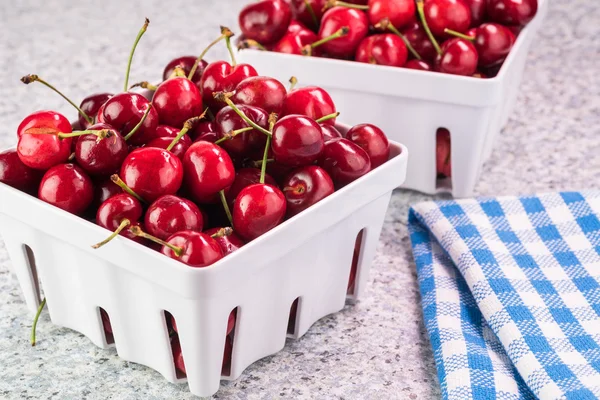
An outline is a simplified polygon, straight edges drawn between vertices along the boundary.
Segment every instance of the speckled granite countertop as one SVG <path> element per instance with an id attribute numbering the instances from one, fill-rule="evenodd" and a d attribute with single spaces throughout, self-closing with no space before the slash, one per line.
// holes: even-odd
<path id="1" fill-rule="evenodd" d="M 38 73 L 76 99 L 93 92 L 120 89 L 124 66 L 130 45 L 145 15 L 152 19 L 151 27 L 139 46 L 132 70 L 132 81 L 158 79 L 164 65 L 176 55 L 199 52 L 217 34 L 217 23 L 236 27 L 236 12 L 247 0 L 154 1 L 71 1 L 63 0 L 0 2 L 0 149 L 14 145 L 16 128 L 23 117 L 35 109 L 53 109 L 73 115 L 67 105 L 40 85 L 25 87 L 17 80 L 26 73 Z M 440 397 L 435 367 L 422 319 L 418 288 L 407 235 L 406 221 L 409 204 L 429 198 L 412 192 L 396 191 L 389 209 L 366 296 L 356 305 L 316 323 L 300 341 L 290 341 L 284 350 L 249 367 L 238 381 L 224 384 L 216 397 L 223 399 L 427 399 Z M 583 0 L 551 0 L 551 10 L 529 56 L 517 108 L 486 165 L 476 191 L 480 195 L 520 194 L 554 190 L 600 187 L 600 83 L 598 65 L 600 54 L 600 3 Z M 0 399 L 137 399 L 192 398 L 185 385 L 170 385 L 156 371 L 120 360 L 114 350 L 100 350 L 79 333 L 53 326 L 44 312 L 38 328 L 39 346 L 31 348 L 28 342 L 31 321 L 15 278 L 9 272 L 9 258 L 0 240 Z M 223 48 L 211 55 L 225 57 Z"/>

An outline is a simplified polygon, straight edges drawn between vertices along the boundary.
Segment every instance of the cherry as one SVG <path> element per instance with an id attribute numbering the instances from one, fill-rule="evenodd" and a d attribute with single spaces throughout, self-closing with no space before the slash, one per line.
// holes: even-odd
<path id="1" fill-rule="evenodd" d="M 202 231 L 203 225 L 203 216 L 198 207 L 192 201 L 172 195 L 166 195 L 159 198 L 151 204 L 146 213 L 144 221 L 144 225 L 149 233 L 161 239 L 165 240 L 172 235 L 180 231 L 188 230 L 197 231 Z"/>
<path id="2" fill-rule="evenodd" d="M 331 125 L 326 124 L 322 123 L 320 125 L 323 135 L 324 139 L 324 143 L 332 139 L 339 138 L 343 137 L 343 136 L 338 129 Z"/>
<path id="3" fill-rule="evenodd" d="M 214 99 L 213 93 L 222 92 L 232 92 L 240 82 L 249 77 L 258 76 L 258 74 L 254 68 L 247 64 L 241 64 L 233 66 L 225 61 L 216 61 L 207 66 L 203 74 L 201 81 L 201 87 L 204 103 L 214 109 L 218 110 L 224 107 L 224 104 Z"/>
<path id="4" fill-rule="evenodd" d="M 394 34 L 379 34 L 366 37 L 360 44 L 357 50 L 355 59 L 359 62 L 382 65 L 400 67 L 404 66 L 408 57 L 408 52 L 406 46 L 400 37 Z"/>
<path id="5" fill-rule="evenodd" d="M 171 152 L 181 160 L 183 160 L 184 155 L 191 145 L 192 143 L 191 139 L 187 135 L 183 135 L 177 142 L 170 150 Z M 173 141 L 173 137 L 162 136 L 164 137 L 158 137 L 150 141 L 145 147 L 154 147 L 163 149 L 167 149 L 171 145 Z"/>
<path id="6" fill-rule="evenodd" d="M 258 237 L 272 229 L 281 223 L 286 213 L 286 200 L 284 195 L 277 187 L 266 184 L 259 183 L 248 186 L 240 192 L 235 201 L 232 214 L 235 232 L 245 239 L 250 241 Z"/>
<path id="7" fill-rule="evenodd" d="M 252 3 L 243 8 L 239 15 L 239 25 L 242 32 L 246 38 L 258 41 L 260 43 L 268 45 L 277 42 L 285 34 L 292 17 L 292 12 L 290 6 L 281 0 L 260 0 L 262 1 Z"/>
<path id="8" fill-rule="evenodd" d="M 27 166 L 34 169 L 47 170 L 52 167 L 67 161 L 71 153 L 72 138 L 68 137 L 60 137 L 58 132 L 52 128 L 32 127 L 25 131 L 30 133 L 24 133 L 20 136 L 17 147 L 17 150 L 20 160 Z M 62 135 L 71 133 L 71 128 L 69 124 L 67 132 L 60 132 Z"/>
<path id="9" fill-rule="evenodd" d="M 294 114 L 304 115 L 316 120 L 325 116 L 330 115 L 336 112 L 335 106 L 329 94 L 324 90 L 318 87 L 312 86 L 292 90 L 287 95 L 284 101 L 281 114 L 281 117 Z M 335 125 L 335 118 L 325 121 L 325 124 L 331 125 Z"/>
<path id="10" fill-rule="evenodd" d="M 371 168 L 373 169 L 388 161 L 390 152 L 389 142 L 383 131 L 378 127 L 371 124 L 360 124 L 351 128 L 346 134 L 346 138 L 361 147 L 369 156 L 371 163 Z"/>
<path id="11" fill-rule="evenodd" d="M 471 26 L 478 26 L 484 22 L 486 15 L 486 4 L 487 0 L 463 0 L 469 6 L 471 13 Z"/>
<path id="12" fill-rule="evenodd" d="M 284 181 L 282 185 L 284 194 L 287 202 L 287 216 L 291 217 L 301 212 L 330 195 L 335 191 L 333 181 L 326 171 L 320 167 L 312 165 L 303 167 L 293 171 Z"/>
<path id="13" fill-rule="evenodd" d="M 429 62 L 433 62 L 437 54 L 434 46 L 430 39 L 428 38 L 427 34 L 423 28 L 417 21 L 412 24 L 403 31 L 403 34 L 407 40 L 424 61 Z"/>
<path id="14" fill-rule="evenodd" d="M 126 193 L 121 193 L 107 199 L 98 209 L 96 216 L 96 222 L 99 226 L 114 232 L 106 239 L 92 247 L 96 249 L 101 247 L 106 244 L 119 235 L 124 236 L 139 242 L 139 238 L 131 234 L 126 228 L 137 222 L 142 217 L 143 211 L 141 203 L 134 197 Z"/>
<path id="15" fill-rule="evenodd" d="M 188 119 L 195 117 L 202 113 L 203 108 L 202 97 L 199 90 L 196 85 L 185 77 L 175 77 L 165 81 L 157 87 L 153 97 L 152 103 L 159 117 L 160 123 L 177 128 L 181 128 Z"/>
<path id="16" fill-rule="evenodd" d="M 272 140 L 271 149 L 276 162 L 293 167 L 311 164 L 318 159 L 323 151 L 324 145 L 324 137 L 321 128 L 318 123 L 308 117 L 300 115 L 287 115 L 275 123 L 272 132 Z"/>
<path id="17" fill-rule="evenodd" d="M 452 38 L 443 43 L 442 48 L 442 53 L 436 57 L 434 68 L 438 71 L 450 74 L 469 76 L 473 75 L 477 69 L 478 61 L 478 54 L 474 45 L 468 40 L 460 38 Z"/>
<path id="18" fill-rule="evenodd" d="M 32 193 L 36 192 L 41 179 L 41 173 L 25 165 L 20 159 L 16 150 L 8 150 L 0 153 L 0 182 L 8 185 L 14 188 L 28 193 Z"/>
<path id="19" fill-rule="evenodd" d="M 371 163 L 368 154 L 359 146 L 349 140 L 344 138 L 330 140 L 326 143 L 321 160 L 319 161 L 319 165 L 329 173 L 337 188 L 342 187 L 361 177 L 371 170 Z"/>
<path id="20" fill-rule="evenodd" d="M 213 143 L 218 140 L 218 133 L 219 128 L 215 121 L 202 121 L 192 130 L 187 133 L 192 137 L 193 141 L 207 141 Z"/>
<path id="21" fill-rule="evenodd" d="M 414 0 L 369 0 L 367 13 L 370 23 L 374 26 L 386 19 L 398 30 L 415 20 L 415 5 Z"/>
<path id="22" fill-rule="evenodd" d="M 94 94 L 84 98 L 80 105 L 80 109 L 84 112 L 91 117 L 95 117 L 98 113 L 100 107 L 108 101 L 114 94 L 108 93 L 100 93 L 98 94 Z M 78 120 L 81 128 L 87 129 L 89 127 L 94 124 L 89 122 L 86 118 L 81 115 L 80 114 Z"/>
<path id="23" fill-rule="evenodd" d="M 436 159 L 437 173 L 445 177 L 451 177 L 451 141 L 450 132 L 444 128 L 439 128 L 436 133 Z"/>
<path id="24" fill-rule="evenodd" d="M 322 19 L 318 38 L 322 40 L 335 34 L 345 28 L 348 30 L 347 34 L 336 38 L 325 43 L 322 46 L 325 52 L 335 57 L 346 58 L 354 55 L 359 44 L 366 36 L 368 32 L 369 21 L 366 15 L 363 11 L 355 9 L 343 7 L 334 7 L 325 12 Z"/>
<path id="25" fill-rule="evenodd" d="M 234 232 L 224 235 L 218 236 L 218 232 L 225 228 L 213 228 L 203 232 L 206 234 L 214 238 L 222 249 L 224 256 L 232 253 L 245 245 L 245 242 L 238 236 Z M 233 311 L 229 318 L 228 328 L 227 335 L 232 331 L 235 324 L 235 315 Z"/>
<path id="26" fill-rule="evenodd" d="M 142 198 L 147 201 L 152 202 L 164 195 L 169 194 L 175 194 L 181 186 L 183 178 L 183 167 L 181 161 L 174 155 L 167 150 L 151 147 L 147 147 L 134 150 L 124 159 L 120 172 L 120 176 L 124 183 Z"/>
<path id="27" fill-rule="evenodd" d="M 123 136 L 132 131 L 142 120 L 145 114 L 147 115 L 139 129 L 128 141 L 130 143 L 134 145 L 141 145 L 146 143 L 155 137 L 155 133 L 159 122 L 159 117 L 157 111 L 152 107 L 148 112 L 148 108 L 150 104 L 146 98 L 140 94 L 127 92 L 129 93 L 119 93 L 108 100 L 104 105 L 102 111 L 102 116 L 99 122 L 103 122 L 118 130 Z"/>
<path id="28" fill-rule="evenodd" d="M 485 23 L 480 26 L 469 31 L 469 36 L 474 37 L 474 44 L 479 56 L 479 66 L 486 68 L 500 63 L 504 61 L 508 55 L 516 39 L 514 35 L 509 29 L 502 25 L 494 23 Z"/>
<path id="29" fill-rule="evenodd" d="M 105 310 L 104 309 L 100 309 L 101 318 L 103 325 L 104 330 L 106 334 L 112 335 L 114 333 L 113 332 L 109 317 Z"/>
<path id="30" fill-rule="evenodd" d="M 319 27 L 319 22 L 322 18 L 327 0 L 291 0 L 292 11 L 294 12 L 295 18 L 307 26 L 313 27 L 317 31 Z"/>
<path id="31" fill-rule="evenodd" d="M 450 29 L 462 33 L 467 31 L 471 24 L 471 12 L 469 6 L 462 0 L 426 0 L 424 4 L 424 14 L 430 30 L 435 36 L 445 38 L 449 36 L 445 33 L 445 29 Z"/>
<path id="32" fill-rule="evenodd" d="M 537 0 L 488 0 L 487 7 L 487 13 L 490 20 L 505 25 L 525 25 L 533 19 L 537 12 L 538 4 Z"/>
<path id="33" fill-rule="evenodd" d="M 261 76 L 255 77 L 250 77 L 245 79 L 237 85 L 232 101 L 238 105 L 248 105 L 258 107 L 264 110 L 268 113 L 280 113 L 284 98 L 288 92 L 281 82 L 273 78 Z"/>
<path id="34" fill-rule="evenodd" d="M 256 168 L 242 168 L 236 171 L 235 179 L 228 191 L 226 197 L 229 203 L 233 204 L 234 201 L 241 191 L 243 189 L 253 184 L 259 183 L 261 175 L 261 170 Z M 276 181 L 269 175 L 265 173 L 265 183 L 270 185 L 277 186 Z"/>
<path id="35" fill-rule="evenodd" d="M 235 178 L 235 171 L 231 159 L 225 150 L 215 144 L 203 141 L 199 141 L 192 144 L 184 156 L 183 165 L 185 172 L 185 184 L 193 198 L 200 203 L 207 202 L 213 202 L 217 194 L 231 185 Z"/>
<path id="36" fill-rule="evenodd" d="M 49 169 L 44 175 L 40 184 L 38 192 L 38 197 L 43 201 L 76 215 L 80 215 L 86 210 L 93 200 L 93 185 L 91 180 L 81 168 L 73 164 L 60 164 Z"/>
<path id="37" fill-rule="evenodd" d="M 109 176 L 118 170 L 128 153 L 128 146 L 121 134 L 107 124 L 100 123 L 95 125 L 90 126 L 88 130 L 108 130 L 108 134 L 103 139 L 99 139 L 96 135 L 90 134 L 79 137 L 75 147 L 75 156 L 78 163 L 86 172 L 93 176 Z"/>
<path id="38" fill-rule="evenodd" d="M 67 133 L 72 131 L 71 124 L 63 115 L 53 111 L 44 111 L 35 112 L 27 116 L 20 124 L 17 129 L 17 135 L 19 139 L 24 132 L 31 128 L 52 128 L 59 132 L 63 132 Z"/>
<path id="39" fill-rule="evenodd" d="M 118 194 L 123 193 L 123 190 L 118 186 L 110 179 L 106 179 L 98 182 L 94 185 L 94 199 L 92 204 L 95 209 L 99 208 L 105 201 L 114 196 Z"/>
<path id="40" fill-rule="evenodd" d="M 266 135 L 262 132 L 252 129 L 249 125 L 230 105 L 221 109 L 216 116 L 215 121 L 218 129 L 217 134 L 219 140 L 223 139 L 220 144 L 230 155 L 239 156 L 247 155 L 257 150 L 263 149 L 266 141 Z M 236 108 L 253 122 L 264 129 L 268 128 L 268 114 L 262 109 L 257 107 L 241 105 Z M 248 128 L 247 130 L 233 135 L 233 132 Z"/>
<path id="41" fill-rule="evenodd" d="M 166 66 L 163 72 L 163 80 L 165 81 L 172 77 L 176 67 L 182 68 L 187 77 L 190 73 L 193 67 L 196 62 L 196 56 L 183 56 L 174 59 L 169 62 Z M 201 77 L 204 70 L 208 64 L 205 60 L 201 60 L 196 70 L 190 80 L 197 85 L 200 83 Z"/>
<path id="42" fill-rule="evenodd" d="M 272 50 L 280 53 L 302 55 L 305 48 L 318 41 L 318 36 L 313 32 L 296 21 L 291 21 L 288 31 L 273 47 Z M 312 51 L 312 56 L 318 56 L 322 55 L 321 47 L 315 47 Z"/>
<path id="43" fill-rule="evenodd" d="M 170 138 L 172 139 L 177 137 L 180 132 L 180 128 L 175 128 L 171 126 L 165 125 L 158 125 L 158 126 L 155 132 L 155 138 Z"/>
<path id="44" fill-rule="evenodd" d="M 404 68 L 419 70 L 428 71 L 432 71 L 433 69 L 431 65 L 425 61 L 413 59 L 414 60 L 409 60 L 404 66 Z"/>

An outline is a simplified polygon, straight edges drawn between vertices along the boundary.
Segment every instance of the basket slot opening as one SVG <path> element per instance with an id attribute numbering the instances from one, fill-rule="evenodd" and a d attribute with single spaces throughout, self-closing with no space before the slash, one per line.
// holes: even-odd
<path id="1" fill-rule="evenodd" d="M 288 323 L 287 333 L 291 335 L 295 334 L 296 330 L 297 321 L 299 304 L 300 300 L 300 297 L 299 297 L 295 299 L 290 308 L 290 312 L 289 316 Z"/>
<path id="2" fill-rule="evenodd" d="M 36 294 L 39 302 L 42 300 L 41 295 L 41 283 L 38 277 L 35 255 L 33 251 L 27 244 L 23 244 L 23 248 L 25 256 L 29 268 L 31 272 L 31 274 L 35 287 Z"/>
<path id="3" fill-rule="evenodd" d="M 238 306 L 230 312 L 227 323 L 226 338 L 223 359 L 221 375 L 225 377 L 230 376 L 231 372 L 231 364 L 232 360 L 233 344 L 235 337 L 236 327 L 238 324 Z"/>
<path id="4" fill-rule="evenodd" d="M 451 133 L 447 128 L 441 127 L 436 130 L 436 170 L 437 174 L 436 185 L 436 189 L 452 189 L 452 180 L 451 140 Z"/>
<path id="5" fill-rule="evenodd" d="M 360 257 L 362 251 L 363 239 L 365 228 L 363 228 L 357 234 L 353 250 L 353 254 L 351 267 L 348 281 L 347 290 L 347 295 L 354 295 L 356 288 L 356 279 Z"/>
<path id="6" fill-rule="evenodd" d="M 104 308 L 98 307 L 98 311 L 99 311 L 103 327 L 103 331 L 105 338 L 105 342 L 110 345 L 115 343 L 114 341 L 114 337 L 111 324 L 109 315 L 108 314 Z"/>
<path id="7" fill-rule="evenodd" d="M 177 324 L 175 319 L 171 313 L 165 310 L 164 313 L 164 318 L 166 330 L 169 335 L 169 341 L 171 348 L 171 353 L 173 357 L 173 362 L 177 378 L 182 379 L 186 378 L 186 373 L 184 361 L 180 343 L 178 335 Z"/>

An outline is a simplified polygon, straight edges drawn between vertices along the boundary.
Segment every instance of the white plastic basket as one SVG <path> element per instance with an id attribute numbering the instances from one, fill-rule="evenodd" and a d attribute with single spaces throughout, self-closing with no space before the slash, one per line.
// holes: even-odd
<path id="1" fill-rule="evenodd" d="M 175 316 L 191 393 L 208 397 L 218 391 L 221 379 L 237 379 L 250 364 L 283 348 L 287 337 L 300 338 L 318 319 L 343 309 L 346 298 L 355 299 L 364 289 L 392 190 L 405 180 L 408 154 L 407 148 L 392 141 L 389 161 L 305 211 L 209 267 L 194 269 L 122 237 L 97 251 L 89 246 L 107 236 L 107 230 L 0 183 L 0 229 L 29 309 L 34 313 L 39 304 L 38 273 L 53 323 L 82 333 L 99 347 L 108 348 L 98 307 L 105 309 L 110 318 L 117 352 L 121 358 L 148 366 L 158 371 L 170 382 L 182 382 L 177 378 L 164 311 Z M 237 306 L 237 313 L 230 376 L 220 376 L 228 316 Z M 364 228 L 354 292 L 347 296 L 347 286 L 357 234 Z M 294 334 L 286 335 L 291 304 L 299 298 Z"/>
<path id="2" fill-rule="evenodd" d="M 468 197 L 472 194 L 484 161 L 489 157 L 495 138 L 506 123 L 514 107 L 529 48 L 548 8 L 548 0 L 539 0 L 538 14 L 521 33 L 498 75 L 490 79 L 481 79 L 322 58 L 313 58 L 247 49 L 239 52 L 238 61 L 251 64 L 263 75 L 275 77 L 285 83 L 293 75 L 299 79 L 299 86 L 315 85 L 326 89 L 331 95 L 344 121 L 353 125 L 368 122 L 378 125 L 391 139 L 406 144 L 411 151 L 406 182 L 403 187 L 430 194 L 448 190 L 448 186 L 438 187 L 436 177 L 436 130 L 442 126 L 451 132 L 452 150 L 452 193 L 454 197 Z"/>

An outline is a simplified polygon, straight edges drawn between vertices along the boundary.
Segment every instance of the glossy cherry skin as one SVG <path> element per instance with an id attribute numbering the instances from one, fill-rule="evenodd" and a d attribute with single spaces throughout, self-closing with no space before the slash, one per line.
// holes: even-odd
<path id="1" fill-rule="evenodd" d="M 404 66 L 404 68 L 411 69 L 426 71 L 432 71 L 433 67 L 428 63 L 422 60 L 411 59 Z"/>
<path id="2" fill-rule="evenodd" d="M 184 157 L 183 164 L 185 172 L 185 184 L 190 193 L 195 200 L 201 203 L 206 202 L 213 202 L 217 194 L 231 185 L 235 178 L 235 169 L 230 157 L 224 149 L 212 143 L 203 141 L 198 141 L 191 145 Z"/>
<path id="3" fill-rule="evenodd" d="M 32 134 L 24 133 L 20 136 L 17 147 L 17 151 L 20 159 L 25 165 L 31 168 L 41 170 L 47 170 L 59 164 L 66 162 L 71 154 L 72 141 L 71 137 L 62 139 L 58 137 L 57 130 L 55 135 L 51 128 L 47 134 Z M 70 124 L 68 129 L 65 133 L 71 133 Z"/>
<path id="4" fill-rule="evenodd" d="M 371 163 L 371 168 L 373 169 L 389 160 L 390 149 L 389 142 L 386 136 L 382 130 L 376 126 L 371 124 L 360 124 L 351 128 L 346 134 L 346 138 L 361 147 L 369 156 Z"/>
<path id="5" fill-rule="evenodd" d="M 245 242 L 234 232 L 229 235 L 220 237 L 214 238 L 222 249 L 224 256 L 232 253 L 245 245 Z M 232 331 L 235 324 L 235 315 L 236 314 L 232 313 L 229 318 L 228 329 L 228 334 Z M 211 236 L 217 233 L 221 228 L 213 228 L 203 232 L 208 235 Z"/>
<path id="6" fill-rule="evenodd" d="M 486 6 L 487 0 L 463 0 L 469 6 L 471 13 L 471 27 L 478 26 L 484 22 L 486 17 Z"/>
<path id="7" fill-rule="evenodd" d="M 298 22 L 293 20 L 288 28 L 288 32 L 273 46 L 272 50 L 276 52 L 288 54 L 302 55 L 303 50 L 306 46 L 310 45 L 318 40 L 317 34 L 305 27 Z M 322 56 L 322 47 L 317 47 L 312 50 L 312 56 Z"/>
<path id="8" fill-rule="evenodd" d="M 149 207 L 145 215 L 144 224 L 148 233 L 161 239 L 165 240 L 174 234 L 180 231 L 189 230 L 201 232 L 203 228 L 203 216 L 198 207 L 192 201 L 176 196 L 170 195 L 166 195 L 159 198 L 153 203 Z"/>
<path id="9" fill-rule="evenodd" d="M 110 98 L 104 105 L 102 109 L 102 118 L 97 122 L 104 122 L 118 130 L 125 137 L 141 120 L 149 105 L 148 101 L 142 94 L 127 92 L 125 93 L 120 93 Z M 147 117 L 140 128 L 127 142 L 134 145 L 145 144 L 154 137 L 159 122 L 158 113 L 153 107 L 149 112 Z"/>
<path id="10" fill-rule="evenodd" d="M 196 60 L 197 56 L 184 56 L 173 59 L 166 66 L 163 72 L 163 80 L 165 81 L 170 78 L 172 74 L 177 66 L 181 67 L 187 76 L 188 76 Z M 208 64 L 206 61 L 202 60 L 198 65 L 193 77 L 191 78 L 192 82 L 198 85 L 201 79 L 202 74 L 204 70 Z"/>
<path id="11" fill-rule="evenodd" d="M 194 142 L 197 141 L 207 141 L 213 143 L 219 138 L 218 133 L 219 129 L 215 121 L 201 121 L 194 129 L 188 132 Z"/>
<path id="12" fill-rule="evenodd" d="M 475 37 L 474 44 L 479 56 L 478 66 L 486 68 L 493 66 L 504 61 L 508 55 L 516 39 L 514 35 L 509 29 L 502 25 L 494 23 L 483 23 L 480 27 L 470 30 L 469 34 Z"/>
<path id="13" fill-rule="evenodd" d="M 170 151 L 182 161 L 185 154 L 193 142 L 191 140 L 187 135 L 183 135 L 175 145 Z M 163 149 L 167 149 L 173 141 L 173 137 L 158 137 L 149 142 L 149 143 L 143 147 L 154 147 Z"/>
<path id="14" fill-rule="evenodd" d="M 359 44 L 366 36 L 368 32 L 369 22 L 367 16 L 363 11 L 355 9 L 343 7 L 333 7 L 325 12 L 322 19 L 319 34 L 319 40 L 328 37 L 345 27 L 349 28 L 349 32 L 345 36 L 331 40 L 321 46 L 327 54 L 335 57 L 344 58 L 349 57 L 354 55 Z"/>
<path id="15" fill-rule="evenodd" d="M 488 0 L 487 9 L 487 13 L 490 20 L 505 25 L 525 25 L 533 19 L 537 12 L 538 4 L 538 0 Z"/>
<path id="16" fill-rule="evenodd" d="M 233 222 L 234 231 L 243 238 L 249 241 L 254 239 L 274 228 L 282 222 L 286 213 L 286 199 L 282 192 L 275 186 L 259 183 L 247 187 L 242 190 L 237 197 L 232 210 Z"/>
<path id="17" fill-rule="evenodd" d="M 183 357 L 180 343 L 176 335 L 171 341 L 171 345 L 173 356 L 174 363 L 177 370 L 184 375 L 186 375 L 186 369 Z M 230 368 L 231 358 L 233 347 L 232 339 L 230 337 L 226 337 L 223 359 L 222 371 L 221 374 L 224 375 L 229 375 L 228 369 Z"/>
<path id="18" fill-rule="evenodd" d="M 271 148 L 275 161 L 284 165 L 295 167 L 310 164 L 319 159 L 324 147 L 324 137 L 320 126 L 312 119 L 308 117 L 300 115 L 288 115 L 278 120 L 273 127 Z"/>
<path id="19" fill-rule="evenodd" d="M 200 84 L 204 104 L 215 110 L 219 110 L 227 105 L 226 104 L 215 100 L 213 94 L 217 92 L 232 92 L 240 82 L 249 77 L 258 76 L 258 74 L 254 68 L 247 64 L 239 64 L 233 67 L 227 62 L 223 61 L 216 61 L 208 65 L 204 71 Z"/>
<path id="20" fill-rule="evenodd" d="M 106 179 L 101 181 L 94 184 L 94 197 L 92 205 L 95 209 L 99 208 L 105 201 L 114 196 L 121 193 L 124 193 L 120 187 L 114 183 L 110 179 Z"/>
<path id="21" fill-rule="evenodd" d="M 89 117 L 95 118 L 101 106 L 109 100 L 114 94 L 108 93 L 100 93 L 88 96 L 84 98 L 80 105 L 80 109 L 86 113 Z M 79 115 L 78 120 L 81 128 L 86 129 L 93 124 L 89 123 L 83 116 Z"/>
<path id="22" fill-rule="evenodd" d="M 184 230 L 174 234 L 167 239 L 166 242 L 183 250 L 183 253 L 179 258 L 171 248 L 163 246 L 161 250 L 162 254 L 195 268 L 199 268 L 206 267 L 215 263 L 223 257 L 223 252 L 220 246 L 215 240 L 206 234 L 190 230 Z"/>
<path id="23" fill-rule="evenodd" d="M 249 155 L 254 151 L 264 149 L 266 141 L 266 135 L 254 129 L 247 132 L 240 133 L 232 139 L 224 141 L 220 144 L 230 155 L 237 156 Z M 228 106 L 219 111 L 216 116 L 215 120 L 218 130 L 218 139 L 222 138 L 232 131 L 250 126 L 236 113 Z M 241 105 L 237 107 L 251 120 L 263 128 L 268 129 L 268 116 L 267 112 L 260 108 L 252 106 Z"/>
<path id="24" fill-rule="evenodd" d="M 335 113 L 336 109 L 333 101 L 330 95 L 324 90 L 318 87 L 312 86 L 292 90 L 288 93 L 284 101 L 280 117 L 295 114 L 307 116 L 315 120 L 328 115 Z M 323 122 L 334 127 L 336 118 Z"/>
<path id="25" fill-rule="evenodd" d="M 30 128 L 51 128 L 56 130 L 57 132 L 68 133 L 72 131 L 71 124 L 66 117 L 53 111 L 37 111 L 24 118 L 17 129 L 17 136 L 20 138 L 24 132 Z"/>
<path id="26" fill-rule="evenodd" d="M 96 214 L 96 223 L 100 226 L 111 231 L 115 231 L 125 219 L 129 220 L 132 223 L 136 222 L 142 217 L 143 211 L 141 204 L 137 199 L 130 195 L 125 193 L 120 193 L 106 200 L 99 208 Z M 125 229 L 122 233 L 127 231 Z"/>
<path id="27" fill-rule="evenodd" d="M 231 100 L 237 105 L 248 105 L 257 107 L 265 110 L 268 114 L 273 113 L 279 114 L 284 100 L 288 92 L 281 82 L 273 78 L 261 76 L 247 78 L 238 84 L 235 90 L 235 94 Z"/>
<path id="28" fill-rule="evenodd" d="M 313 29 L 318 30 L 318 21 L 320 21 L 324 13 L 324 10 L 327 0 L 291 0 L 292 11 L 294 12 L 295 18 L 308 27 L 310 27 Z M 314 19 L 307 4 L 307 2 L 315 16 L 317 24 L 316 25 Z"/>
<path id="29" fill-rule="evenodd" d="M 422 26 L 416 22 L 409 26 L 402 32 L 405 37 L 411 45 L 424 61 L 429 62 L 433 62 L 437 54 L 435 49 L 433 45 Z"/>
<path id="30" fill-rule="evenodd" d="M 319 164 L 322 168 L 326 170 L 334 182 L 336 188 L 342 187 L 361 177 L 371 170 L 371 163 L 368 154 L 359 146 L 345 138 L 331 140 L 325 144 L 324 152 Z"/>
<path id="31" fill-rule="evenodd" d="M 402 67 L 406 63 L 408 56 L 408 52 L 406 46 L 400 37 L 394 34 L 379 34 L 367 37 L 361 42 L 357 50 L 355 59 L 359 62 L 389 66 Z"/>
<path id="32" fill-rule="evenodd" d="M 431 31 L 436 37 L 445 38 L 450 37 L 443 31 L 450 29 L 459 32 L 466 32 L 469 28 L 471 24 L 471 12 L 469 6 L 462 0 L 427 0 L 424 4 L 424 12 L 427 23 Z"/>
<path id="33" fill-rule="evenodd" d="M 75 149 L 75 156 L 78 164 L 89 174 L 93 176 L 109 176 L 118 171 L 121 165 L 128 153 L 128 146 L 120 133 L 106 124 L 101 123 L 88 127 L 89 130 L 97 130 L 110 129 L 109 133 L 106 138 L 99 140 L 97 136 L 90 134 L 79 137 Z"/>
<path id="34" fill-rule="evenodd" d="M 93 183 L 84 170 L 73 164 L 60 164 L 48 170 L 43 177 L 38 190 L 38 198 L 50 204 L 76 215 L 82 214 L 92 202 L 94 192 Z"/>
<path id="35" fill-rule="evenodd" d="M 36 192 L 41 179 L 41 175 L 40 171 L 35 170 L 23 164 L 18 155 L 16 150 L 8 150 L 0 153 L 0 182 L 8 185 L 14 188 L 28 193 L 32 193 Z"/>
<path id="36" fill-rule="evenodd" d="M 455 39 L 450 39 L 443 43 L 442 48 L 442 54 L 436 57 L 434 67 L 437 71 L 450 74 L 469 76 L 473 75 L 477 69 L 478 61 L 478 54 L 476 48 L 470 41 L 459 38 L 453 38 Z"/>
<path id="37" fill-rule="evenodd" d="M 437 173 L 445 177 L 451 177 L 451 141 L 450 132 L 444 128 L 439 128 L 436 133 L 436 159 Z"/>
<path id="38" fill-rule="evenodd" d="M 283 182 L 283 190 L 287 203 L 287 216 L 291 217 L 301 212 L 335 192 L 334 184 L 331 178 L 323 168 L 313 165 L 294 170 Z"/>
<path id="39" fill-rule="evenodd" d="M 193 117 L 199 116 L 203 110 L 203 105 L 201 93 L 195 84 L 191 81 L 184 77 L 175 77 L 165 81 L 159 85 L 152 99 L 152 105 L 158 114 L 160 123 L 166 125 L 177 128 L 182 128 L 185 121 Z"/>
<path id="40" fill-rule="evenodd" d="M 337 138 L 339 138 L 344 137 L 343 136 L 338 129 L 333 126 L 325 124 L 320 124 L 324 139 L 325 142 Z"/>
<path id="41" fill-rule="evenodd" d="M 183 179 L 183 167 L 181 161 L 173 154 L 166 150 L 152 147 L 147 147 L 133 150 L 126 158 L 121 166 L 120 177 L 132 190 L 148 202 L 152 202 L 164 195 L 177 193 L 181 186 Z"/>
<path id="42" fill-rule="evenodd" d="M 286 32 L 289 24 L 292 18 L 292 10 L 288 4 L 280 0 L 263 0 L 249 4 L 240 11 L 239 18 L 239 25 L 242 32 L 246 38 L 255 40 L 264 45 L 272 44 L 279 40 Z"/>
<path id="43" fill-rule="evenodd" d="M 381 22 L 386 18 L 388 18 L 391 24 L 398 29 L 400 29 L 415 20 L 416 7 L 414 0 L 369 0 L 368 3 L 369 8 L 367 13 L 370 23 L 374 26 Z"/>
<path id="44" fill-rule="evenodd" d="M 261 170 L 257 168 L 242 168 L 238 170 L 237 169 L 235 179 L 226 194 L 228 203 L 232 204 L 241 191 L 242 190 L 250 185 L 259 183 L 260 181 Z M 270 185 L 277 186 L 276 182 L 269 174 L 265 174 L 265 183 Z"/>

